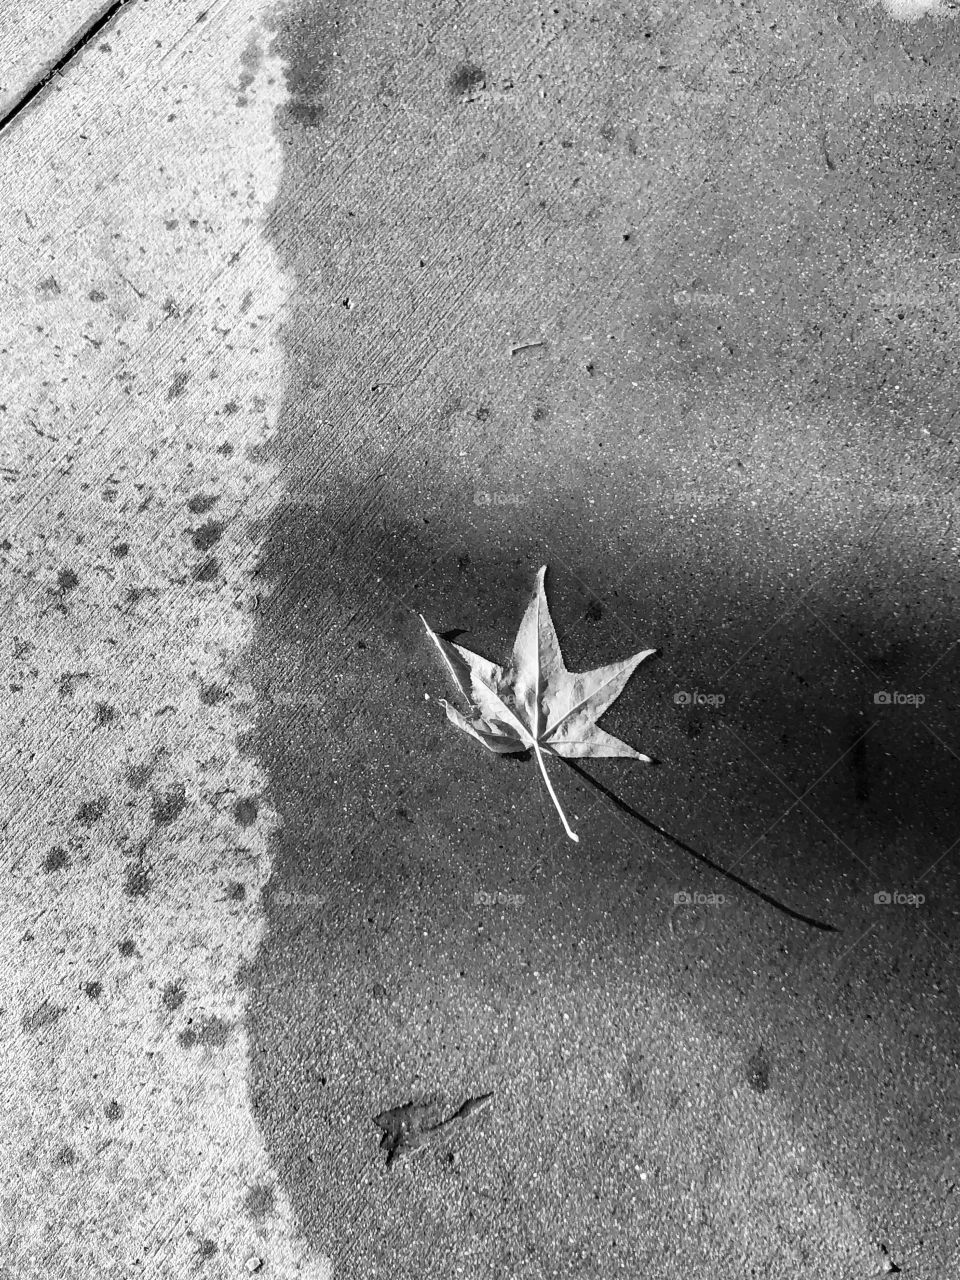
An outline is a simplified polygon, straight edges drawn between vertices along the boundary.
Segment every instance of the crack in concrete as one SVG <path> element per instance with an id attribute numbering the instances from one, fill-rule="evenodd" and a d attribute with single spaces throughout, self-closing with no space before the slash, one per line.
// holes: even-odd
<path id="1" fill-rule="evenodd" d="M 61 73 L 82 51 L 92 41 L 107 27 L 120 10 L 133 4 L 135 0 L 113 0 L 91 22 L 80 30 L 57 61 L 43 71 L 38 76 L 13 103 L 0 119 L 0 133 L 4 132 L 57 75 Z"/>

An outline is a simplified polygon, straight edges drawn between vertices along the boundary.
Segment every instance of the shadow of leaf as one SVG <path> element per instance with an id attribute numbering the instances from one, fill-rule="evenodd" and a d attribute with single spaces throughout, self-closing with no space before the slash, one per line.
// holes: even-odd
<path id="1" fill-rule="evenodd" d="M 836 927 L 794 910 L 725 868 L 655 823 L 621 799 L 604 785 L 568 758 L 563 761 L 580 777 L 589 783 L 614 803 L 620 810 L 697 860 L 704 865 L 791 918 L 818 930 L 829 932 L 840 932 Z"/>

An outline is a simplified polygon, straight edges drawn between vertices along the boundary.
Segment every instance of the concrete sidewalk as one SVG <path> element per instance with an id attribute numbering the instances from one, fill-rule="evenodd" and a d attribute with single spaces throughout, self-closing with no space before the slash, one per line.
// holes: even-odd
<path id="1" fill-rule="evenodd" d="M 557 5 L 211 5 L 203 12 L 142 0 L 0 139 L 6 216 L 2 541 L 9 679 L 3 812 L 5 919 L 2 1275 L 426 1277 L 864 1277 L 892 1271 L 934 1280 L 960 1271 L 958 1095 L 957 485 L 953 376 L 957 346 L 957 29 L 948 9 Z M 490 756 L 449 727 L 437 702 L 452 691 L 416 614 L 494 661 L 506 659 L 538 566 L 547 563 L 550 605 L 569 666 L 584 669 L 656 645 L 604 723 L 661 764 L 597 761 L 587 769 L 636 816 L 559 764 L 550 773 L 582 840 L 566 840 L 533 762 Z M 412 1101 L 443 1117 L 487 1092 L 489 1105 L 387 1168 L 375 1116 Z"/>

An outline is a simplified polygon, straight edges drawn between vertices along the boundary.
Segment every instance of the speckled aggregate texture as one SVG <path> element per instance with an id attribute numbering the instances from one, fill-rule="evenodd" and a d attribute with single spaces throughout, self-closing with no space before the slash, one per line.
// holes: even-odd
<path id="1" fill-rule="evenodd" d="M 958 335 L 958 30 L 950 3 L 481 3 L 221 3 L 201 12 L 145 0 L 125 14 L 95 72 L 83 63 L 0 140 L 5 190 L 2 435 L 5 519 L 4 890 L 4 1246 L 15 1275 L 269 1275 L 355 1280 L 439 1276 L 520 1280 L 909 1275 L 934 1280 L 960 1269 L 958 1038 L 957 448 L 953 382 Z M 504 661 L 542 563 L 566 665 L 580 671 L 656 645 L 603 723 L 661 763 L 587 762 L 625 809 L 554 760 L 551 774 L 581 841 L 566 840 L 532 761 L 492 756 L 448 725 L 437 700 L 454 692 L 417 615 L 495 662 Z M 373 1116 L 409 1101 L 433 1100 L 443 1114 L 491 1091 L 490 1105 L 386 1169 Z"/>

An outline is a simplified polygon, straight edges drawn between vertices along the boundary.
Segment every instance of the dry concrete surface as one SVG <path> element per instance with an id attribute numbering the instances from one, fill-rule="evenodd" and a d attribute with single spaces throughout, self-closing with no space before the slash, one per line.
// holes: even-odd
<path id="1" fill-rule="evenodd" d="M 222 1277 L 733 1280 L 960 1276 L 958 560 L 956 371 L 960 320 L 960 32 L 952 0 L 545 0 L 286 0 L 132 0 L 10 6 L 0 20 L 0 614 L 2 630 L 0 1278 Z M 547 766 L 581 841 L 566 839 L 533 760 L 488 754 L 445 721 L 450 681 L 419 620 L 502 662 L 541 564 L 568 666 L 586 669 L 655 646 L 603 723 L 655 759 Z M 382 1112 L 426 1126 L 489 1093 L 487 1103 L 388 1156 Z"/>

